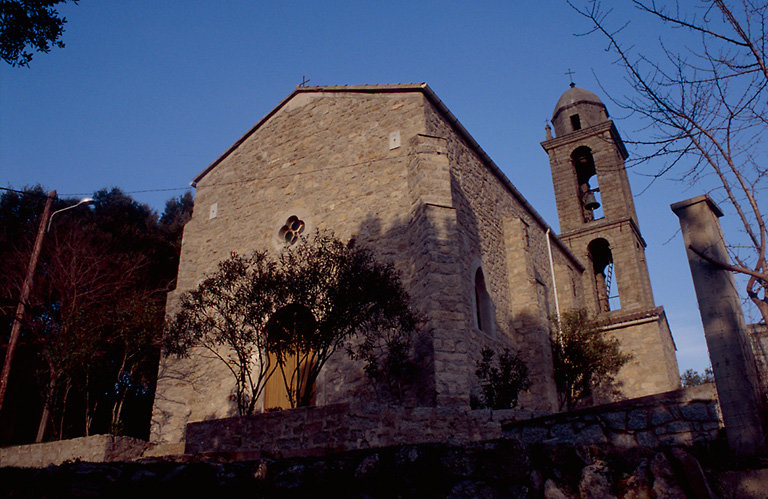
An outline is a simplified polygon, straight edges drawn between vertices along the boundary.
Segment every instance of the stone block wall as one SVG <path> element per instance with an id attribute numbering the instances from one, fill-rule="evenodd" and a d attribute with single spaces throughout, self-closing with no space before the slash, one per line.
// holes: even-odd
<path id="1" fill-rule="evenodd" d="M 217 162 L 216 166 L 198 181 L 194 215 L 184 230 L 177 288 L 169 297 L 168 311 L 172 313 L 180 294 L 192 288 L 234 250 L 244 255 L 258 249 L 277 253 L 285 246 L 277 232 L 292 214 L 305 221 L 307 234 L 319 228 L 332 230 L 342 241 L 355 237 L 359 243 L 371 248 L 380 260 L 394 263 L 403 276 L 406 289 L 410 288 L 411 258 L 401 258 L 409 249 L 403 234 L 407 232 L 412 201 L 408 185 L 409 153 L 406 140 L 424 131 L 422 96 L 419 92 L 382 94 L 309 92 L 298 94 L 259 123 Z M 233 416 L 236 410 L 231 398 L 234 382 L 224 365 L 211 353 L 197 349 L 186 359 L 164 359 L 160 368 L 153 417 L 152 441 L 181 442 L 186 422 Z M 351 364 L 342 352 L 330 359 L 318 381 L 317 404 L 328 404 L 364 395 L 366 381 L 359 366 Z M 390 149 L 390 135 L 395 132 L 404 139 L 403 145 Z"/>
<path id="2" fill-rule="evenodd" d="M 231 252 L 248 253 L 257 249 L 279 252 L 285 245 L 277 232 L 292 214 L 305 221 L 307 232 L 328 228 L 343 240 L 353 238 L 398 269 L 415 308 L 427 319 L 416 342 L 421 371 L 411 405 L 469 407 L 471 396 L 477 394 L 476 363 L 483 348 L 518 350 L 529 368 L 533 386 L 520 400 L 527 409 L 553 411 L 556 406 L 550 343 L 551 323 L 557 299 L 564 310 L 585 304 L 584 265 L 552 231 L 438 98 L 424 85 L 381 86 L 300 88 L 266 116 L 197 179 L 196 210 L 184 231 L 177 289 L 169 298 L 168 312 L 172 312 L 180 294 L 192 288 Z M 187 359 L 164 359 L 160 369 L 153 418 L 153 442 L 180 442 L 187 422 L 234 416 L 231 375 L 213 353 L 197 350 Z M 317 405 L 376 400 L 360 366 L 340 351 L 327 362 L 316 384 Z M 487 290 L 482 295 L 493 320 L 480 327 L 475 285 L 477 272 L 481 269 Z M 617 228 L 622 237 L 636 237 L 630 226 Z M 603 130 L 608 138 L 613 128 Z"/>
<path id="3" fill-rule="evenodd" d="M 611 220 L 632 218 L 637 225 L 637 219 L 630 187 L 624 171 L 624 159 L 621 147 L 613 147 L 618 135 L 611 120 L 607 120 L 597 125 L 546 141 L 542 144 L 549 154 L 561 231 L 567 232 L 584 228 L 587 223 L 583 218 L 578 184 L 571 155 L 577 148 L 584 146 L 590 148 L 595 164 L 605 218 Z M 595 183 L 594 177 L 590 182 Z"/>
<path id="4" fill-rule="evenodd" d="M 404 444 L 436 442 L 459 443 L 501 438 L 501 421 L 487 411 L 473 411 L 444 407 L 430 407 L 410 408 L 370 404 L 344 403 L 259 414 L 247 417 L 197 422 L 187 425 L 185 453 L 237 452 L 248 453 L 249 459 L 265 456 L 280 457 L 323 455 L 344 451 Z"/>
<path id="5" fill-rule="evenodd" d="M 561 122 L 557 139 L 549 137 L 542 145 L 549 155 L 561 231 L 560 237 L 581 262 L 587 267 L 581 276 L 584 292 L 579 306 L 599 316 L 599 320 L 610 323 L 610 330 L 621 343 L 622 350 L 635 356 L 619 373 L 623 394 L 627 397 L 637 397 L 680 388 L 674 342 L 663 312 L 658 312 L 654 301 L 645 254 L 645 243 L 640 232 L 638 220 L 624 163 L 627 153 L 612 121 L 605 115 L 600 123 L 574 131 Z M 589 188 L 599 188 L 604 217 L 590 221 L 583 210 L 577 170 L 572 154 L 580 148 L 588 148 L 593 158 L 596 176 L 590 178 Z M 598 240 L 605 240 L 611 255 L 604 254 L 605 263 L 613 262 L 611 281 L 599 282 L 604 276 L 597 276 L 590 253 L 590 244 Z M 609 299 L 612 310 L 606 311 L 600 301 L 598 288 L 603 290 L 607 283 L 610 287 L 609 297 L 618 296 L 620 303 Z M 581 103 L 572 108 L 572 112 L 590 112 L 604 109 L 602 104 Z M 565 93 L 558 105 L 562 104 L 564 97 L 581 93 L 597 99 L 594 95 L 582 89 L 571 89 Z M 655 315 L 655 320 L 646 320 Z"/>
<path id="6" fill-rule="evenodd" d="M 191 423 L 187 428 L 185 453 L 238 453 L 246 459 L 325 455 L 343 451 L 422 443 L 441 443 L 458 444 L 505 438 L 527 443 L 611 444 L 621 448 L 690 445 L 699 441 L 710 441 L 716 438 L 722 425 L 713 385 L 696 387 L 564 413 L 545 415 L 540 411 L 512 410 L 465 410 L 447 407 L 398 407 L 359 403 L 326 405 L 244 417 Z"/>
<path id="7" fill-rule="evenodd" d="M 344 451 L 427 443 L 441 443 L 455 445 L 502 439 L 518 440 L 522 443 L 610 444 L 622 448 L 686 445 L 715 439 L 722 425 L 713 385 L 696 387 L 565 413 L 546 415 L 541 411 L 515 410 L 466 410 L 448 407 L 399 407 L 360 403 L 335 404 L 259 414 L 247 417 L 194 422 L 187 426 L 184 452 L 201 458 L 221 454 L 229 460 L 317 456 L 328 455 Z M 153 445 L 140 440 L 109 435 L 97 435 L 69 440 L 11 447 L 0 449 L 0 467 L 41 467 L 76 460 L 95 462 L 129 461 L 142 457 L 179 453 L 182 449 L 170 444 Z"/>
<path id="8" fill-rule="evenodd" d="M 508 348 L 521 353 L 531 371 L 533 386 L 523 399 L 524 406 L 536 409 L 554 410 L 555 398 L 552 370 L 549 317 L 555 314 L 555 300 L 547 247 L 547 225 L 449 112 L 438 102 L 430 102 L 425 106 L 427 133 L 445 138 L 451 170 L 453 203 L 456 210 L 460 256 L 458 274 L 463 277 L 462 292 L 466 297 L 462 311 L 467 320 L 462 340 L 468 345 L 470 353 L 457 368 L 462 370 L 467 383 L 476 390 L 475 364 L 483 347 Z M 552 253 L 557 279 L 563 284 L 558 290 L 559 294 L 571 294 L 582 289 L 570 285 L 572 273 L 582 273 L 582 266 L 550 231 Z M 479 328 L 475 319 L 474 276 L 478 268 L 482 269 L 495 312 L 494 328 Z M 563 301 L 576 301 L 572 295 Z"/>
<path id="9" fill-rule="evenodd" d="M 102 462 L 125 461 L 139 457 L 149 444 L 145 441 L 127 437 L 111 435 L 95 435 L 91 436 L 59 441 L 0 448 L 0 467 L 34 467 L 39 468 L 76 460 L 91 462 Z"/>
<path id="10" fill-rule="evenodd" d="M 644 447 L 655 447 L 667 445 L 690 445 L 696 442 L 714 440 L 723 426 L 713 383 L 565 413 L 536 418 L 526 421 L 503 423 L 504 438 L 518 439 L 524 443 L 551 443 L 610 444 L 621 448 Z"/>
<path id="11" fill-rule="evenodd" d="M 632 353 L 633 357 L 623 366 L 616 378 L 618 386 L 622 393 L 634 398 L 658 393 L 662 390 L 666 391 L 680 388 L 679 377 L 674 345 L 663 307 L 657 307 L 640 313 L 619 315 L 620 310 L 611 316 L 612 323 L 605 327 L 608 332 L 619 340 L 622 351 Z"/>

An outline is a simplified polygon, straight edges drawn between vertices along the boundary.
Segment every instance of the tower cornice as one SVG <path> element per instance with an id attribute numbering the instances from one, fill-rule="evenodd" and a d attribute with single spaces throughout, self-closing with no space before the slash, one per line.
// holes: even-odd
<path id="1" fill-rule="evenodd" d="M 605 132 L 609 132 L 612 138 L 617 145 L 624 161 L 628 158 L 628 153 L 619 133 L 612 119 L 594 126 L 578 130 L 561 136 L 546 140 L 540 143 L 544 150 L 548 152 L 553 149 L 573 143 L 582 141 L 586 138 Z"/>
<path id="2" fill-rule="evenodd" d="M 641 234 L 639 227 L 634 219 L 629 216 L 624 218 L 609 220 L 598 220 L 590 223 L 580 228 L 564 232 L 557 236 L 567 243 L 569 239 L 583 236 L 591 234 L 600 234 L 613 227 L 628 224 L 644 248 L 648 246 Z"/>

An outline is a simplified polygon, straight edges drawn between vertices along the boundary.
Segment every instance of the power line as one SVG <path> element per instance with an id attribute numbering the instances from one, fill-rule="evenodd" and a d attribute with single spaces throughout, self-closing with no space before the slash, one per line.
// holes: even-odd
<path id="1" fill-rule="evenodd" d="M 147 189 L 131 191 L 123 191 L 121 188 L 120 191 L 124 194 L 133 194 L 155 192 L 160 192 L 177 191 L 193 189 L 190 185 L 185 187 L 171 188 L 151 189 Z M 66 193 L 60 194 L 63 196 L 83 196 L 90 195 L 93 193 L 85 192 L 80 193 Z"/>
<path id="2" fill-rule="evenodd" d="M 304 175 L 352 167 L 407 157 L 416 153 L 407 153 L 396 156 L 390 156 L 356 162 L 352 163 L 337 165 L 300 172 L 287 173 L 270 176 L 257 176 L 235 181 L 208 184 L 209 187 L 233 185 L 242 184 L 259 181 L 266 181 L 288 177 L 293 177 L 299 175 Z M 186 187 L 146 189 L 127 191 L 120 190 L 125 194 L 135 194 L 157 192 L 183 191 L 192 189 L 191 185 Z M 0 189 L 17 193 L 38 195 L 45 197 L 46 193 L 39 193 L 32 191 L 24 191 L 10 188 L 0 187 Z M 91 192 L 80 192 L 76 193 L 62 193 L 58 196 L 84 196 L 94 194 Z"/>
<path id="3" fill-rule="evenodd" d="M 401 155 L 384 157 L 376 159 L 371 159 L 353 163 L 332 166 L 299 172 L 287 173 L 265 177 L 252 177 L 240 180 L 210 184 L 206 187 L 233 185 L 248 183 L 258 181 L 267 181 L 282 178 L 315 173 L 333 170 L 358 166 L 376 162 L 385 161 L 407 157 L 415 154 L 414 152 Z"/>
<path id="4" fill-rule="evenodd" d="M 47 197 L 47 193 L 41 193 L 34 191 L 24 191 L 10 188 L 0 187 L 0 190 L 3 190 L 16 193 L 23 194 L 39 195 L 42 197 Z"/>

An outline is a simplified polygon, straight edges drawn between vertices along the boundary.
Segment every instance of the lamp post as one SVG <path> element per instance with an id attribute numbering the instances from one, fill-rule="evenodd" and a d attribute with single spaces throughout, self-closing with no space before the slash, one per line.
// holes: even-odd
<path id="1" fill-rule="evenodd" d="M 2 408 L 7 389 L 11 365 L 17 344 L 25 309 L 25 304 L 28 299 L 32 286 L 33 278 L 45 234 L 50 228 L 50 224 L 54 215 L 82 204 L 89 204 L 93 202 L 93 198 L 85 198 L 76 204 L 59 210 L 51 214 L 51 207 L 57 191 L 53 190 L 48 193 L 46 202 L 40 222 L 32 253 L 22 287 L 20 299 L 15 314 L 2 372 L 0 376 L 0 412 Z"/>

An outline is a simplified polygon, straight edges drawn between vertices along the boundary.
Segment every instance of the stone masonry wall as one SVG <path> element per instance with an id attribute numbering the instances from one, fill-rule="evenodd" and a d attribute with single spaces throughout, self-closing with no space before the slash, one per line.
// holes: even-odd
<path id="1" fill-rule="evenodd" d="M 323 455 L 343 451 L 419 442 L 442 442 L 461 443 L 502 437 L 500 422 L 489 417 L 486 411 L 467 411 L 455 408 L 437 407 L 410 408 L 357 403 L 351 404 L 345 403 L 288 410 L 277 413 L 264 413 L 247 417 L 190 423 L 187 428 L 185 452 L 189 454 L 212 452 L 249 452 L 249 458 L 265 456 L 280 457 Z"/>
<path id="2" fill-rule="evenodd" d="M 544 416 L 539 412 L 520 410 L 465 410 L 443 407 L 408 408 L 356 403 L 330 405 L 259 414 L 247 417 L 195 422 L 187 427 L 185 453 L 201 456 L 230 453 L 228 459 L 254 459 L 327 455 L 343 451 L 422 443 L 463 444 L 504 438 L 528 443 L 609 444 L 622 448 L 686 445 L 715 439 L 722 425 L 713 385 L 695 387 L 566 413 Z M 0 449 L 0 467 L 41 467 L 76 460 L 95 462 L 129 461 L 144 456 L 159 456 L 158 450 L 142 440 L 108 435 L 97 435 L 69 440 L 11 447 Z"/>
<path id="3" fill-rule="evenodd" d="M 526 421 L 503 423 L 504 438 L 513 438 L 525 443 L 558 443 L 603 444 L 608 443 L 621 448 L 646 447 L 656 447 L 666 445 L 690 445 L 696 442 L 714 440 L 723 427 L 722 420 L 713 383 L 581 410 L 536 418 Z"/>
<path id="4" fill-rule="evenodd" d="M 318 92 L 298 95 L 263 123 L 213 169 L 198 182 L 193 217 L 184 229 L 177 290 L 169 296 L 168 312 L 172 312 L 180 294 L 192 288 L 233 251 L 245 254 L 257 249 L 268 249 L 276 253 L 284 246 L 277 232 L 290 215 L 296 215 L 306 223 L 306 234 L 321 228 L 330 229 L 343 240 L 353 237 L 373 250 L 380 260 L 394 263 L 405 277 L 408 273 L 409 259 L 400 258 L 407 246 L 402 235 L 408 227 L 411 202 L 407 180 L 408 152 L 406 147 L 389 148 L 390 133 L 397 131 L 404 140 L 423 132 L 423 96 L 418 93 L 371 94 Z M 236 410 L 230 396 L 234 383 L 229 372 L 213 354 L 197 350 L 187 359 L 164 359 L 160 368 L 153 418 L 152 440 L 181 441 L 186 422 L 231 416 Z M 318 382 L 317 404 L 327 404 L 359 396 L 358 390 L 364 390 L 365 380 L 360 366 L 351 365 L 343 352 L 331 358 Z M 404 284 L 407 290 L 411 283 L 404 278 Z"/>
<path id="5" fill-rule="evenodd" d="M 446 139 L 451 168 L 453 199 L 458 221 L 460 257 L 460 275 L 464 276 L 462 291 L 466 297 L 463 313 L 466 318 L 464 341 L 468 344 L 470 354 L 454 369 L 462 371 L 467 383 L 476 387 L 475 364 L 483 347 L 509 347 L 514 351 L 520 351 L 530 370 L 533 386 L 521 403 L 528 408 L 550 410 L 554 409 L 555 399 L 549 338 L 549 316 L 555 314 L 553 289 L 547 251 L 546 228 L 539 223 L 533 213 L 517 199 L 494 171 L 495 165 L 490 165 L 458 131 L 445 115 L 433 105 L 426 105 L 427 132 Z M 482 268 L 495 311 L 495 326 L 492 331 L 478 329 L 474 309 L 474 275 L 478 267 Z M 571 286 L 571 274 L 582 270 L 553 242 L 552 250 L 558 280 L 562 282 L 559 293 L 568 294 L 581 291 L 581 286 Z M 570 296 L 563 301 L 575 301 Z M 448 343 L 447 352 L 453 347 Z"/>
<path id="6" fill-rule="evenodd" d="M 658 307 L 648 313 L 647 317 L 626 321 L 624 327 L 621 320 L 616 326 L 608 326 L 608 332 L 619 340 L 623 352 L 631 352 L 633 356 L 622 368 L 616 378 L 619 387 L 625 396 L 640 397 L 679 388 L 679 376 L 675 354 L 675 350 L 663 308 Z M 632 314 L 624 316 L 631 318 Z"/>
<path id="7" fill-rule="evenodd" d="M 128 437 L 109 435 L 96 435 L 59 441 L 0 448 L 0 467 L 43 467 L 60 464 L 64 462 L 77 460 L 93 462 L 101 462 L 124 461 L 139 457 L 149 444 L 144 441 Z"/>
<path id="8" fill-rule="evenodd" d="M 581 277 L 584 293 L 579 307 L 600 315 L 599 319 L 613 324 L 611 331 L 620 342 L 624 352 L 633 354 L 633 358 L 620 372 L 618 377 L 623 394 L 628 397 L 638 397 L 679 388 L 679 377 L 674 344 L 663 310 L 658 312 L 653 296 L 645 254 L 645 244 L 641 235 L 623 159 L 623 146 L 611 121 L 606 119 L 603 123 L 550 139 L 542 143 L 549 156 L 563 240 L 571 250 L 587 267 Z M 590 188 L 599 188 L 604 217 L 593 221 L 584 221 L 576 172 L 571 155 L 576 149 L 587 146 L 593 157 L 599 186 L 591 179 Z M 609 296 L 618 296 L 621 305 L 612 300 L 613 310 L 600 313 L 595 274 L 588 249 L 591 242 L 603 238 L 609 245 L 614 266 Z"/>
<path id="9" fill-rule="evenodd" d="M 248 459 L 325 455 L 343 451 L 409 444 L 437 442 L 455 444 L 504 438 L 530 443 L 612 444 L 620 448 L 655 447 L 662 445 L 689 445 L 699 441 L 715 439 L 722 426 L 712 384 L 565 413 L 541 416 L 535 412 L 519 410 L 490 411 L 480 410 L 468 411 L 447 407 L 413 408 L 360 404 L 338 404 L 262 414 L 246 417 L 192 423 L 187 427 L 185 453 L 238 453 Z"/>
<path id="10" fill-rule="evenodd" d="M 462 130 L 446 112 L 438 111 L 423 91 L 387 92 L 324 91 L 320 89 L 298 92 L 250 132 L 197 182 L 196 210 L 184 233 L 177 289 L 169 298 L 168 312 L 173 312 L 179 294 L 192 288 L 232 251 L 243 253 L 266 248 L 276 253 L 285 246 L 276 233 L 291 214 L 305 221 L 309 233 L 316 228 L 332 229 L 340 239 L 352 238 L 372 249 L 379 259 L 396 265 L 417 309 L 429 319 L 416 343 L 422 366 L 415 404 L 469 406 L 470 394 L 476 389 L 475 364 L 483 347 L 509 347 L 523 352 L 535 385 L 522 402 L 526 408 L 552 410 L 555 400 L 549 340 L 549 315 L 555 312 L 545 228 L 527 204 L 514 196 L 496 168 L 463 138 Z M 187 359 L 164 359 L 160 368 L 152 431 L 152 441 L 181 442 L 186 422 L 233 416 L 235 408 L 231 398 L 232 376 L 212 352 L 197 350 Z M 360 366 L 339 352 L 330 359 L 317 382 L 317 405 L 374 399 Z M 482 267 L 496 314 L 495 327 L 480 331 L 475 320 L 474 272 Z M 582 269 L 556 240 L 552 245 L 556 270 L 564 284 L 558 289 L 564 300 L 574 302 L 579 291 L 573 279 Z"/>

